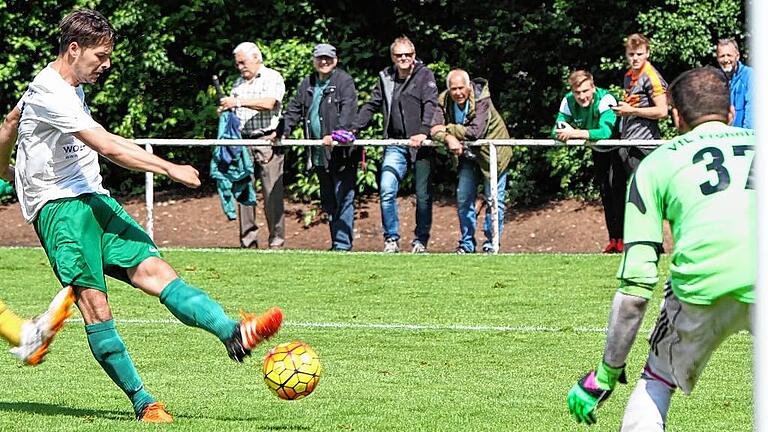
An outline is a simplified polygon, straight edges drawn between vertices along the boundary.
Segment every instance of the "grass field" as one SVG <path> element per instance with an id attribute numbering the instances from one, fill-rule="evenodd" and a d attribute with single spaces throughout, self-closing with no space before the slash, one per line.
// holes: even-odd
<path id="1" fill-rule="evenodd" d="M 586 370 L 595 366 L 601 355 L 608 310 L 615 288 L 616 256 L 586 255 L 428 256 L 365 254 L 172 250 L 164 254 L 186 280 L 206 290 L 234 316 L 240 307 L 257 312 L 276 304 L 285 310 L 285 322 L 279 335 L 255 351 L 244 366 L 228 360 L 223 346 L 212 335 L 180 325 L 158 301 L 112 280 L 110 297 L 118 328 L 148 388 L 174 414 L 176 422 L 163 429 L 213 431 L 549 431 L 588 430 L 570 420 L 565 402 L 567 390 Z M 9 355 L 0 360 L 0 430 L 75 431 L 158 430 L 157 426 L 136 424 L 128 401 L 92 358 L 78 313 L 57 338 L 47 361 L 38 368 L 21 367 Z M 692 396 L 675 395 L 669 420 L 669 431 L 752 431 L 752 341 L 743 333 L 730 338 L 714 356 Z M 270 394 L 260 376 L 261 359 L 271 345 L 296 338 L 313 346 L 319 353 L 325 370 L 315 393 L 300 401 L 282 401 Z M 0 249 L 0 297 L 25 317 L 41 311 L 58 287 L 41 249 Z M 617 431 L 626 400 L 643 364 L 648 345 L 643 341 L 657 318 L 658 292 L 628 363 L 630 385 L 619 388 L 598 414 L 598 424 L 589 431 Z"/>

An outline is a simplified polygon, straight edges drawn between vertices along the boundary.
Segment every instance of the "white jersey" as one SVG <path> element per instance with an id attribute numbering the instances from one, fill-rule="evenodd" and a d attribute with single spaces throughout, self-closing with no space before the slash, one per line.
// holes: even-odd
<path id="1" fill-rule="evenodd" d="M 102 127 L 91 118 L 89 110 L 84 100 L 84 93 L 81 86 L 73 87 L 50 65 L 38 73 L 17 106 L 21 109 L 21 118 L 19 122 L 15 171 L 18 197 L 25 220 L 31 223 L 45 203 L 56 199 L 73 197 L 86 193 L 109 194 L 103 187 L 98 157 L 98 153 L 76 138 L 74 132 Z"/>

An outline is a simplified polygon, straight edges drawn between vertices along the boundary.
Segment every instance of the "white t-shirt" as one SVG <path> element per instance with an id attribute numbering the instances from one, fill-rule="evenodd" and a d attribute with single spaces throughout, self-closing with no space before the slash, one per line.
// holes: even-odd
<path id="1" fill-rule="evenodd" d="M 23 215 L 27 222 L 31 223 L 45 203 L 52 200 L 76 196 L 86 193 L 109 194 L 103 187 L 97 152 L 78 140 L 73 134 L 79 131 L 101 127 L 91 116 L 84 99 L 84 93 L 81 86 L 73 87 L 50 65 L 38 73 L 18 104 L 21 114 L 18 131 L 16 163 L 15 168 L 17 192 Z"/>

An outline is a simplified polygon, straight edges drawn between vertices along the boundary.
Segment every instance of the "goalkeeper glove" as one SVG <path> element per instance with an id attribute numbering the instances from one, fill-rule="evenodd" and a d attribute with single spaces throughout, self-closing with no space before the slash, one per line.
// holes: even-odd
<path id="1" fill-rule="evenodd" d="M 627 384 L 624 366 L 617 368 L 609 367 L 605 362 L 601 362 L 596 371 L 592 370 L 582 377 L 569 391 L 567 399 L 569 411 L 578 423 L 584 422 L 589 425 L 596 423 L 596 410 L 611 394 L 617 383 Z"/>
<path id="2" fill-rule="evenodd" d="M 345 144 L 353 142 L 356 138 L 353 132 L 344 129 L 340 129 L 332 132 L 332 139 L 339 143 Z"/>

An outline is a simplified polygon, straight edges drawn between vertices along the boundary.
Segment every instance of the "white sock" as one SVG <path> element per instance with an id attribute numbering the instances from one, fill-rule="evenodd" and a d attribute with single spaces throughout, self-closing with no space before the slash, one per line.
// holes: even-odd
<path id="1" fill-rule="evenodd" d="M 621 428 L 621 432 L 640 431 L 645 432 L 660 431 L 664 431 L 666 419 L 669 408 L 672 395 L 674 391 L 662 382 L 643 375 L 637 384 L 629 399 L 625 410 Z"/>

